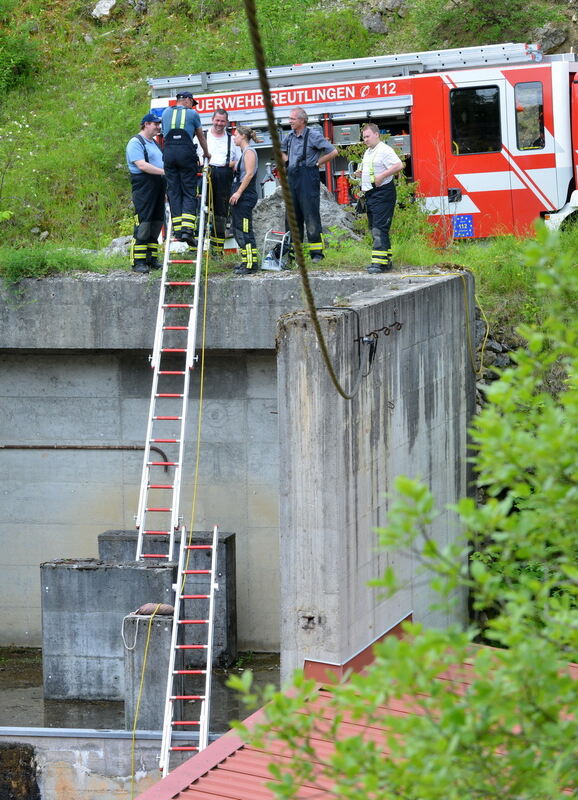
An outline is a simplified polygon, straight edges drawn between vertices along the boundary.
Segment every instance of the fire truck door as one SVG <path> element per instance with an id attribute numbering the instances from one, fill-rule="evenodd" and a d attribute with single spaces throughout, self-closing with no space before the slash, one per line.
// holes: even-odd
<path id="1" fill-rule="evenodd" d="M 445 83 L 447 95 L 445 106 L 445 184 L 442 189 L 441 202 L 445 202 L 444 213 L 448 215 L 448 232 L 452 238 L 474 238 L 495 235 L 513 231 L 512 174 L 506 155 L 509 151 L 505 79 L 500 78 L 488 80 L 487 69 L 481 81 L 462 80 L 456 73 L 448 75 Z"/>

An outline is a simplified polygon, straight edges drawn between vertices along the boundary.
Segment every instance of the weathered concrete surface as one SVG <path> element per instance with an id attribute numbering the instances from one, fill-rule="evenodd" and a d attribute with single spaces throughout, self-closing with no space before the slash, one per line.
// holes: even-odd
<path id="1" fill-rule="evenodd" d="M 59 560 L 41 564 L 42 602 L 42 635 L 44 694 L 46 698 L 59 699 L 69 698 L 123 700 L 125 692 L 124 679 L 125 672 L 122 627 L 123 618 L 145 603 L 172 603 L 173 595 L 172 586 L 176 578 L 176 565 L 160 565 L 137 563 L 114 565 L 90 559 L 81 561 Z"/>
<path id="2" fill-rule="evenodd" d="M 395 476 L 420 477 L 431 489 L 441 513 L 429 532 L 442 546 L 458 534 L 456 520 L 445 507 L 467 493 L 466 432 L 474 406 L 474 373 L 469 352 L 470 323 L 473 316 L 473 280 L 459 275 L 432 280 L 388 278 L 379 290 L 352 301 L 353 310 L 337 309 L 322 313 L 322 326 L 336 372 L 347 392 L 358 374 L 357 338 L 379 330 L 375 361 L 351 402 L 342 398 L 333 387 L 308 316 L 300 313 L 281 318 L 278 339 L 280 462 L 283 466 L 280 489 L 282 679 L 307 658 L 341 665 L 411 612 L 415 620 L 442 625 L 465 620 L 465 596 L 457 596 L 455 611 L 449 618 L 429 611 L 432 595 L 423 576 L 417 581 L 414 557 L 394 552 L 379 552 L 375 527 L 385 524 Z M 386 601 L 367 583 L 381 574 L 388 564 L 408 587 Z M 403 324 L 399 332 L 392 326 L 396 321 Z"/>
<path id="3" fill-rule="evenodd" d="M 236 563 L 235 534 L 219 531 L 218 535 L 216 576 L 219 587 L 214 596 L 213 665 L 226 668 L 237 659 Z M 109 563 L 126 563 L 134 560 L 137 543 L 137 533 L 132 531 L 106 531 L 98 536 L 99 559 Z M 205 618 L 207 600 L 184 600 L 182 616 L 186 618 Z M 189 551 L 188 568 L 202 570 L 210 568 L 211 551 Z M 187 594 L 200 594 L 207 591 L 208 576 L 189 576 L 187 583 Z M 166 538 L 147 536 L 147 552 L 152 553 L 166 552 Z M 212 545 L 212 532 L 195 530 L 192 542 L 197 545 Z M 192 666 L 201 666 L 207 661 L 203 651 L 189 651 L 187 661 Z M 195 626 L 186 626 L 184 642 L 189 645 L 199 643 Z M 175 560 L 177 560 L 181 534 L 177 532 L 175 539 Z"/>
<path id="4" fill-rule="evenodd" d="M 123 271 L 106 274 L 83 274 L 76 278 L 68 276 L 49 277 L 39 281 L 23 280 L 15 291 L 0 287 L 0 303 L 4 311 L 0 317 L 0 349 L 98 350 L 149 350 L 152 346 L 160 279 Z M 218 276 L 210 278 L 207 326 L 207 346 L 209 350 L 273 350 L 275 346 L 275 331 L 277 320 L 282 314 L 305 307 L 299 279 L 294 271 L 272 275 L 263 273 L 252 277 Z M 373 289 L 382 278 L 361 273 L 316 273 L 310 277 L 318 305 L 331 305 L 335 298 Z"/>
<path id="5" fill-rule="evenodd" d="M 0 342 L 0 441 L 12 449 L 0 449 L 0 475 L 3 509 L 0 532 L 3 557 L 0 569 L 0 644 L 40 645 L 41 638 L 39 563 L 63 557 L 77 559 L 97 557 L 97 536 L 104 530 L 134 527 L 142 458 L 152 375 L 147 356 L 151 348 L 159 280 L 122 272 L 106 276 L 58 277 L 22 282 L 17 292 L 1 289 Z M 278 398 L 275 344 L 277 318 L 290 311 L 304 308 L 300 284 L 294 272 L 239 278 L 228 276 L 209 279 L 208 345 L 202 410 L 199 401 L 199 371 L 192 376 L 188 437 L 190 443 L 183 476 L 183 520 L 190 523 L 195 435 L 201 411 L 201 462 L 194 527 L 208 529 L 214 524 L 237 533 L 237 597 L 239 648 L 270 651 L 279 649 L 279 492 L 287 493 L 286 458 L 279 455 L 278 413 L 293 407 L 294 384 L 286 375 Z M 431 286 L 461 284 L 461 278 L 443 278 L 432 269 L 432 277 L 371 276 L 361 273 L 317 273 L 310 275 L 317 305 L 364 303 L 364 293 L 375 289 L 378 298 L 401 296 L 410 285 L 416 316 L 435 331 L 435 321 L 425 323 L 439 308 L 429 300 Z M 420 379 L 396 410 L 397 425 L 407 427 L 408 458 L 419 472 L 424 461 L 437 459 L 436 437 L 424 436 L 424 394 L 432 390 Z M 412 361 L 399 363 L 400 380 L 416 382 L 422 358 L 412 355 Z M 381 483 L 382 464 L 375 460 L 376 482 Z M 372 498 L 364 489 L 356 500 L 363 504 Z M 446 475 L 442 452 L 439 479 Z M 412 441 L 414 427 L 419 433 L 419 446 Z M 385 390 L 375 383 L 376 398 Z M 464 367 L 460 361 L 452 368 L 457 372 Z"/>
<path id="6" fill-rule="evenodd" d="M 159 780 L 158 755 L 160 748 L 160 737 L 137 732 L 136 740 L 133 778 L 131 752 L 132 746 L 130 733 L 94 732 L 61 729 L 57 732 L 40 728 L 35 730 L 0 729 L 0 741 L 14 746 L 19 744 L 32 749 L 40 797 L 44 800 L 123 800 L 140 793 Z M 37 796 L 30 794 L 30 800 Z"/>

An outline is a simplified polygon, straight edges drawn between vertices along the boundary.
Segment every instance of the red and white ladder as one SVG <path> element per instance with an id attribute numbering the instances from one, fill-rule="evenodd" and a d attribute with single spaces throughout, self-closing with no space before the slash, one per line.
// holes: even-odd
<path id="1" fill-rule="evenodd" d="M 161 283 L 153 349 L 150 359 L 153 370 L 153 376 L 137 514 L 135 518 L 138 535 L 136 560 L 152 559 L 173 561 L 175 534 L 180 526 L 180 498 L 189 396 L 190 376 L 196 362 L 196 344 L 199 292 L 207 213 L 206 209 L 208 170 L 206 165 L 203 172 L 198 242 L 196 260 L 172 259 L 170 249 L 172 225 L 169 213 L 167 225 Z M 168 275 L 171 264 L 190 264 L 195 263 L 195 276 L 189 280 L 171 280 Z M 161 541 L 161 552 L 151 552 L 146 539 L 153 536 Z M 164 455 L 161 461 L 156 454 L 160 451 Z"/>
<path id="2" fill-rule="evenodd" d="M 200 752 L 208 745 L 209 734 L 215 593 L 219 587 L 216 579 L 217 571 L 218 527 L 214 526 L 211 545 L 193 544 L 187 540 L 186 531 L 182 528 L 177 578 L 175 588 L 175 600 L 161 748 L 159 764 L 163 777 L 169 772 L 171 754 L 177 752 Z M 210 569 L 190 568 L 190 560 L 199 551 L 211 551 Z M 187 665 L 185 660 L 201 650 L 201 664 Z M 196 632 L 191 636 L 186 636 L 192 625 Z M 195 644 L 186 643 L 189 638 L 195 639 Z M 174 736 L 186 730 L 186 736 Z"/>
<path id="3" fill-rule="evenodd" d="M 218 528 L 213 529 L 212 544 L 194 544 L 181 522 L 180 505 L 181 486 L 187 429 L 190 377 L 197 360 L 195 356 L 201 273 L 207 223 L 208 163 L 205 158 L 200 201 L 199 229 L 196 259 L 171 258 L 172 220 L 168 214 L 160 291 L 151 364 L 153 377 L 136 522 L 138 533 L 136 560 L 174 561 L 176 533 L 180 533 L 177 580 L 173 587 L 175 595 L 160 763 L 164 775 L 168 773 L 171 753 L 176 750 L 197 752 L 207 746 L 209 733 L 214 615 L 214 594 L 218 586 L 216 579 Z M 188 280 L 174 280 L 169 277 L 170 265 L 195 263 L 194 277 Z M 198 568 L 199 554 L 210 555 L 210 563 Z M 179 735 L 174 742 L 177 731 L 188 730 L 185 742 Z M 160 452 L 163 457 L 159 460 L 155 452 Z"/>

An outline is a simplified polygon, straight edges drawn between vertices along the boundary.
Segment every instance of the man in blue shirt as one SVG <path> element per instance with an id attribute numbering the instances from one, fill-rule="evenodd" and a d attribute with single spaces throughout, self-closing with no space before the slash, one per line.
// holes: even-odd
<path id="1" fill-rule="evenodd" d="M 319 262 L 324 258 L 320 212 L 320 184 L 319 167 L 338 156 L 337 151 L 318 129 L 307 127 L 308 116 L 304 108 L 298 107 L 290 111 L 289 122 L 292 130 L 283 140 L 281 146 L 283 158 L 287 165 L 289 182 L 301 240 L 303 241 L 304 228 L 306 228 L 310 254 L 312 262 Z"/>
<path id="2" fill-rule="evenodd" d="M 197 103 L 192 94 L 186 90 L 176 95 L 177 105 L 167 107 L 162 113 L 162 130 L 164 141 L 164 163 L 173 230 L 175 238 L 186 242 L 194 246 L 197 221 L 196 209 L 197 205 L 198 161 L 196 148 L 193 141 L 196 136 L 205 157 L 210 160 L 210 155 L 198 113 L 194 109 Z"/>
<path id="3" fill-rule="evenodd" d="M 132 198 L 136 213 L 131 250 L 131 261 L 132 269 L 137 272 L 146 273 L 161 266 L 158 262 L 158 240 L 164 221 L 165 195 L 166 188 L 163 164 L 163 154 L 154 137 L 160 133 L 161 119 L 154 114 L 148 113 L 141 120 L 141 132 L 130 139 L 126 148 L 126 159 L 131 178 L 132 190 Z"/>

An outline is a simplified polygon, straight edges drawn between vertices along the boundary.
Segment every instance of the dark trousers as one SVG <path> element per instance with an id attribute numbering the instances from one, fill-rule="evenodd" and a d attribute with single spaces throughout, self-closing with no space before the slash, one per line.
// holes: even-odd
<path id="1" fill-rule="evenodd" d="M 322 229 L 320 215 L 320 180 L 318 167 L 293 167 L 288 170 L 288 180 L 293 200 L 300 237 L 303 242 L 304 229 L 306 229 L 310 255 L 323 254 Z"/>
<path id="2" fill-rule="evenodd" d="M 184 144 L 178 144 L 166 142 L 163 154 L 164 167 L 167 184 L 167 191 L 171 213 L 174 234 L 194 233 L 196 228 L 197 208 L 198 160 L 196 150 L 191 141 Z"/>
<path id="3" fill-rule="evenodd" d="M 211 244 L 218 253 L 222 253 L 224 245 L 226 228 L 226 223 L 229 211 L 229 199 L 231 195 L 231 190 L 233 175 L 233 170 L 227 166 L 211 166 L 210 169 L 213 209 Z"/>
<path id="4" fill-rule="evenodd" d="M 135 224 L 133 232 L 133 240 L 131 244 L 131 261 L 133 265 L 157 259 L 158 238 L 164 223 L 166 182 L 163 176 L 141 172 L 137 174 L 131 174 L 132 198 L 135 209 Z"/>
<path id="5" fill-rule="evenodd" d="M 394 212 L 396 200 L 396 189 L 393 180 L 388 183 L 369 191 L 365 195 L 369 229 L 373 239 L 373 247 L 371 263 L 381 266 L 388 266 L 391 262 L 391 244 L 389 234 Z"/>
<path id="6" fill-rule="evenodd" d="M 252 223 L 252 211 L 257 202 L 257 191 L 249 186 L 243 193 L 239 199 L 238 203 L 231 206 L 231 209 L 234 235 L 241 252 L 242 264 L 249 269 L 257 269 L 257 249 L 255 236 Z M 232 188 L 232 194 L 236 190 L 234 184 Z"/>

